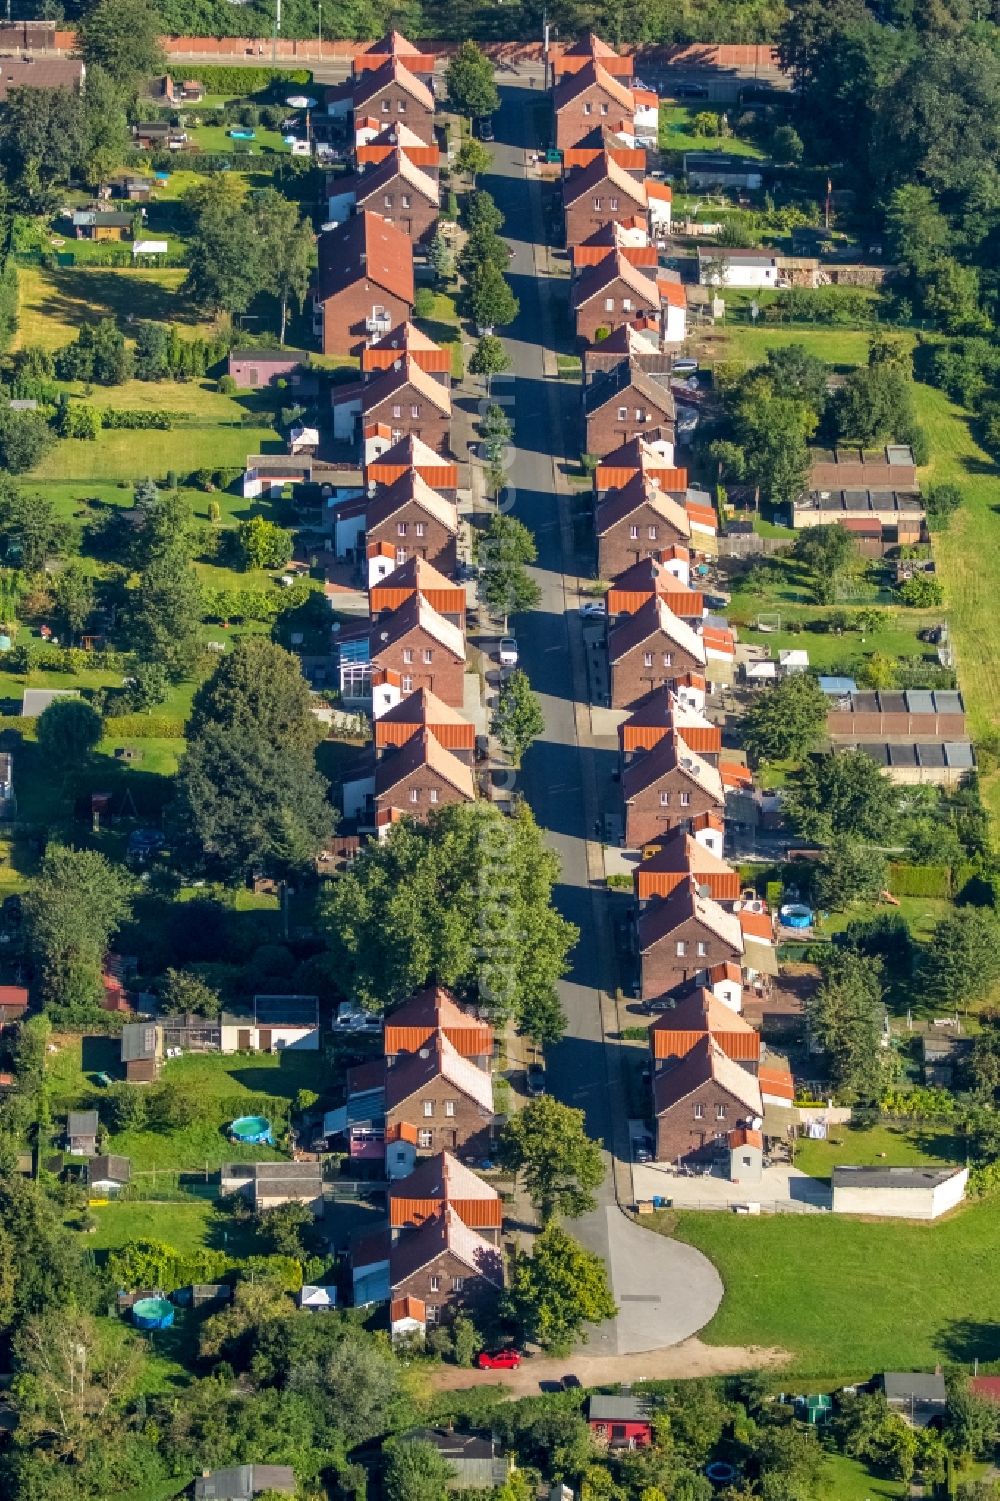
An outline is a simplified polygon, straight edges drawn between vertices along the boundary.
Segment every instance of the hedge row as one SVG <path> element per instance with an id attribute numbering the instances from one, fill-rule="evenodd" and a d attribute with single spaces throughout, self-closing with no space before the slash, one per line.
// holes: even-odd
<path id="1" fill-rule="evenodd" d="M 312 84 L 312 70 L 300 68 L 280 68 L 272 66 L 237 66 L 191 65 L 185 63 L 182 70 L 185 79 L 201 81 L 209 94 L 224 94 L 231 93 L 243 98 L 268 89 L 275 82 L 286 84 Z"/>
<path id="2" fill-rule="evenodd" d="M 116 408 L 104 408 L 101 414 L 101 426 L 106 429 L 146 430 L 152 429 L 169 430 L 173 428 L 173 416 L 170 412 L 163 410 Z"/>
<path id="3" fill-rule="evenodd" d="M 106 721 L 105 728 L 107 736 L 137 739 L 149 738 L 166 739 L 184 739 L 184 723 L 179 719 L 163 715 L 151 715 L 136 713 L 112 717 Z"/>

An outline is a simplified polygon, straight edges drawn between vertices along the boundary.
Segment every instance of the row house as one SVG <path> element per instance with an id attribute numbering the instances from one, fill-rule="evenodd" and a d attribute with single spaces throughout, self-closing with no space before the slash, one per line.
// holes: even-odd
<path id="1" fill-rule="evenodd" d="M 634 71 L 633 57 L 627 54 L 620 54 L 593 31 L 588 30 L 566 47 L 553 53 L 552 62 L 553 78 L 555 82 L 582 69 L 590 63 L 599 63 L 612 75 L 628 86 L 631 82 Z"/>
<path id="2" fill-rule="evenodd" d="M 381 839 L 402 817 L 424 822 L 442 807 L 475 801 L 475 786 L 470 766 L 443 747 L 429 729 L 418 729 L 403 745 L 387 747 L 379 757 L 371 746 L 358 773 L 345 778 L 343 785 L 343 810 L 345 819 L 356 824 L 361 831 L 375 831 Z"/>
<path id="3" fill-rule="evenodd" d="M 685 504 L 687 473 L 682 469 L 667 471 L 672 481 L 669 490 L 649 484 L 636 474 L 620 489 L 610 491 L 597 507 L 595 517 L 598 575 L 602 578 L 613 578 L 621 575 L 636 564 L 677 547 L 688 549 L 691 538 L 691 527 Z"/>
<path id="4" fill-rule="evenodd" d="M 468 767 L 473 765 L 476 747 L 475 726 L 425 687 L 402 697 L 397 674 L 386 674 L 386 680 L 373 685 L 373 732 L 376 758 L 404 744 L 418 734 L 426 731 L 457 759 Z"/>
<path id="5" fill-rule="evenodd" d="M 430 79 L 433 75 L 438 56 L 414 46 L 399 30 L 391 29 L 380 38 L 372 42 L 365 48 L 353 55 L 352 72 L 355 78 L 361 78 L 366 73 L 379 68 L 389 61 L 399 61 L 406 65 L 410 72 L 416 76 Z"/>
<path id="6" fill-rule="evenodd" d="M 434 122 L 435 101 L 431 88 L 408 64 L 412 58 L 405 60 L 399 55 L 385 57 L 377 66 L 364 69 L 358 76 L 325 90 L 326 113 L 329 118 L 348 122 L 352 129 L 356 121 L 373 119 L 380 122 L 383 129 L 391 125 L 405 125 L 424 143 L 430 145 L 435 143 Z"/>
<path id="7" fill-rule="evenodd" d="M 725 792 L 719 770 L 691 749 L 678 731 L 674 730 L 660 739 L 653 748 L 634 757 L 621 775 L 621 788 L 625 845 L 630 848 L 641 848 L 673 831 L 689 829 L 692 819 L 705 814 L 721 815 L 725 808 Z"/>
<path id="8" fill-rule="evenodd" d="M 667 491 L 686 489 L 687 477 L 685 473 L 683 486 L 677 484 L 674 463 L 674 437 L 672 433 L 652 431 L 630 440 L 612 453 L 605 456 L 595 469 L 594 484 L 595 496 L 599 502 L 611 491 L 621 489 L 638 475 L 649 485 Z"/>
<path id="9" fill-rule="evenodd" d="M 624 361 L 649 375 L 666 382 L 672 391 L 670 379 L 673 356 L 663 345 L 658 324 L 639 321 L 633 324 L 623 324 L 600 343 L 586 347 L 582 353 L 583 381 L 586 386 L 598 375 L 612 370 Z"/>
<path id="10" fill-rule="evenodd" d="M 417 1156 L 446 1150 L 471 1159 L 489 1157 L 493 1141 L 494 1104 L 491 1074 L 460 1054 L 441 1031 L 420 1050 L 399 1057 L 385 1073 L 385 1121 L 387 1130 L 404 1121 L 417 1130 Z"/>
<path id="11" fill-rule="evenodd" d="M 691 749 L 711 764 L 718 765 L 722 748 L 722 729 L 704 716 L 704 679 L 702 679 L 702 703 L 696 707 L 683 696 L 681 680 L 662 686 L 646 697 L 618 729 L 620 763 L 623 771 L 637 757 L 653 749 L 663 739 L 677 730 Z"/>
<path id="12" fill-rule="evenodd" d="M 687 548 L 675 545 L 634 563 L 613 580 L 605 596 L 606 613 L 609 622 L 619 616 L 633 614 L 651 599 L 662 598 L 675 615 L 694 621 L 702 620 L 704 612 L 704 597 L 701 591 L 690 587 L 690 554 Z"/>
<path id="13" fill-rule="evenodd" d="M 761 1053 L 761 1035 L 735 1011 L 704 986 L 698 986 L 678 997 L 673 1008 L 659 1012 L 649 1031 L 650 1063 L 654 1074 L 683 1058 L 707 1037 L 713 1039 L 728 1058 L 740 1065 L 756 1077 L 760 1065 Z"/>
<path id="14" fill-rule="evenodd" d="M 407 125 L 394 123 L 387 125 L 376 116 L 361 116 L 355 118 L 355 161 L 360 169 L 380 164 L 394 151 L 398 150 L 417 168 L 437 182 L 440 168 L 440 148 L 435 144 L 427 144 Z M 328 192 L 338 179 L 332 178 L 328 182 Z"/>
<path id="15" fill-rule="evenodd" d="M 453 709 L 463 708 L 466 658 L 464 632 L 441 616 L 424 600 L 414 595 L 392 613 L 381 617 L 377 623 L 369 627 L 371 675 L 388 670 L 398 673 L 403 696 L 422 688 L 427 688 Z"/>
<path id="16" fill-rule="evenodd" d="M 432 1220 L 443 1218 L 450 1209 L 467 1226 L 493 1245 L 499 1245 L 502 1222 L 502 1206 L 499 1193 L 449 1152 L 443 1151 L 421 1161 L 406 1178 L 391 1182 L 388 1194 L 389 1228 L 394 1243 Z"/>
<path id="17" fill-rule="evenodd" d="M 650 601 L 632 616 L 626 617 L 608 632 L 608 648 L 612 709 L 632 709 L 657 688 L 672 683 L 679 674 L 705 670 L 705 648 L 701 634 L 687 622 L 674 615 L 661 598 Z"/>
<path id="18" fill-rule="evenodd" d="M 652 1085 L 656 1160 L 684 1163 L 718 1155 L 726 1149 L 731 1133 L 742 1128 L 758 1130 L 765 1110 L 759 1081 L 749 1070 L 729 1057 L 713 1035 L 705 1035 L 685 1054 L 654 1074 Z"/>
<path id="19" fill-rule="evenodd" d="M 577 275 L 587 268 L 596 266 L 617 250 L 634 266 L 649 273 L 655 273 L 658 263 L 658 250 L 650 243 L 646 219 L 643 215 L 630 219 L 605 222 L 591 234 L 571 247 L 570 261 L 573 274 Z"/>
<path id="20" fill-rule="evenodd" d="M 612 74 L 605 64 L 606 59 L 586 59 L 577 72 L 563 74 L 556 82 L 552 91 L 553 133 L 556 148 L 562 151 L 575 147 L 603 124 L 635 126 L 636 102 L 631 89 Z"/>
<path id="21" fill-rule="evenodd" d="M 395 1335 L 403 1323 L 418 1336 L 464 1312 L 474 1318 L 487 1312 L 504 1286 L 503 1259 L 497 1244 L 469 1226 L 450 1203 L 439 1213 L 425 1218 L 422 1224 L 395 1237 L 390 1228 L 362 1237 L 352 1246 L 350 1256 L 355 1307 L 388 1302 Z"/>
<path id="22" fill-rule="evenodd" d="M 414 595 L 426 601 L 435 611 L 452 624 L 464 629 L 467 601 L 466 589 L 463 585 L 454 583 L 425 559 L 413 556 L 400 565 L 384 556 L 372 559 L 372 546 L 390 551 L 392 543 L 369 544 L 369 612 L 372 620 L 377 620 L 381 614 L 397 609 Z M 385 570 L 372 571 L 372 562 L 389 563 Z"/>
<path id="23" fill-rule="evenodd" d="M 451 387 L 451 353 L 438 345 L 412 323 L 405 322 L 389 330 L 364 348 L 361 355 L 361 375 L 367 379 L 378 373 L 394 369 L 408 358 L 423 371 L 432 376 L 441 384 Z"/>
<path id="24" fill-rule="evenodd" d="M 383 440 L 366 439 L 366 459 L 364 478 L 369 494 L 377 493 L 380 488 L 392 485 L 411 472 L 451 504 L 457 503 L 458 479 L 458 467 L 454 460 L 440 456 L 420 439 L 409 433 L 393 443 L 390 432 Z"/>
<path id="25" fill-rule="evenodd" d="M 455 501 L 447 498 L 429 485 L 416 470 L 410 470 L 377 492 L 366 502 L 363 514 L 363 533 L 367 549 L 377 544 L 393 549 L 397 567 L 414 557 L 424 560 L 445 576 L 453 576 L 457 563 L 458 513 Z M 351 542 L 346 529 L 342 540 L 338 531 L 337 556 L 343 556 Z M 369 583 L 375 582 L 381 570 L 372 566 L 369 573 Z"/>
<path id="26" fill-rule="evenodd" d="M 368 440 L 374 436 L 393 444 L 406 435 L 416 437 L 441 456 L 449 453 L 452 415 L 452 401 L 449 387 L 425 372 L 411 356 L 407 355 L 389 368 L 373 372 L 364 382 L 334 389 L 333 406 L 334 438 L 342 442 L 364 441 L 363 461 L 368 462 Z"/>
<path id="27" fill-rule="evenodd" d="M 646 268 L 637 267 L 617 248 L 595 265 L 585 267 L 571 288 L 571 307 L 574 317 L 577 338 L 591 344 L 622 325 L 642 320 L 659 328 L 661 298 L 656 279 Z"/>
<path id="28" fill-rule="evenodd" d="M 397 148 L 389 151 L 379 163 L 362 168 L 355 176 L 335 179 L 327 200 L 327 219 L 330 224 L 340 224 L 354 214 L 368 212 L 377 215 L 400 230 L 413 245 L 427 244 L 434 235 L 440 213 L 440 191 L 437 181 Z"/>
<path id="29" fill-rule="evenodd" d="M 702 892 L 721 904 L 738 901 L 740 890 L 740 874 L 698 836 L 707 833 L 722 841 L 724 824 L 718 811 L 710 810 L 693 818 L 687 828 L 679 826 L 645 846 L 639 864 L 634 871 L 634 890 L 640 909 L 649 901 L 665 898 L 687 880 L 694 879 Z"/>
<path id="30" fill-rule="evenodd" d="M 428 985 L 399 1004 L 386 1017 L 383 1043 L 386 1060 L 390 1067 L 406 1055 L 415 1054 L 430 1045 L 438 1035 L 443 1036 L 457 1053 L 481 1070 L 489 1071 L 494 1049 L 494 1036 L 491 1024 L 462 1008 L 448 989 L 438 985 Z"/>
<path id="31" fill-rule="evenodd" d="M 694 880 L 678 885 L 666 898 L 650 902 L 640 913 L 638 919 L 638 943 L 642 974 L 642 998 L 648 1001 L 694 982 L 701 983 L 710 966 L 731 962 L 743 968 L 744 940 L 738 917 L 707 896 L 700 895 Z"/>
<path id="32" fill-rule="evenodd" d="M 644 177 L 644 152 L 611 149 L 571 153 L 562 185 L 565 243 L 569 248 L 583 242 L 610 224 L 640 222 L 653 238 L 662 238 L 670 232 L 672 195 L 669 186 Z M 573 158 L 582 158 L 577 166 L 572 165 Z"/>
<path id="33" fill-rule="evenodd" d="M 411 242 L 403 232 L 374 213 L 359 213 L 318 238 L 319 263 L 314 298 L 314 330 L 320 338 L 323 354 L 358 355 L 366 344 L 410 319 L 414 298 L 414 285 Z"/>
<path id="34" fill-rule="evenodd" d="M 654 427 L 664 434 L 673 434 L 676 417 L 676 407 L 668 379 L 659 379 L 625 359 L 609 370 L 595 375 L 581 388 L 585 425 L 585 452 L 602 457 Z"/>

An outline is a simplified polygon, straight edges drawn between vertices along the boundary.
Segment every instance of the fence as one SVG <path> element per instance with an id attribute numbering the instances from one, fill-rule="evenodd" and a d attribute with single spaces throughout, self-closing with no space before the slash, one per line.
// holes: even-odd
<path id="1" fill-rule="evenodd" d="M 760 536 L 756 533 L 741 533 L 734 535 L 719 535 L 718 540 L 718 556 L 742 559 L 754 556 L 775 556 L 789 547 L 791 539 Z"/>

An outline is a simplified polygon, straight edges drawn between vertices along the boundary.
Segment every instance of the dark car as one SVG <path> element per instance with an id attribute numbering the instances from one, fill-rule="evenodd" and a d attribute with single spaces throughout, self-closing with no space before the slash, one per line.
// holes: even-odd
<path id="1" fill-rule="evenodd" d="M 526 1072 L 526 1085 L 528 1094 L 533 1097 L 538 1097 L 546 1094 L 546 1077 L 544 1065 L 536 1062 L 528 1065 Z"/>
<path id="2" fill-rule="evenodd" d="M 568 1374 L 562 1378 L 561 1385 L 563 1390 L 581 1389 L 582 1384 L 579 1378 L 572 1374 Z"/>
<path id="3" fill-rule="evenodd" d="M 489 143 L 495 140 L 492 116 L 484 116 L 477 119 L 475 132 L 481 141 Z"/>
<path id="4" fill-rule="evenodd" d="M 672 91 L 675 98 L 696 99 L 706 99 L 710 96 L 707 86 L 690 83 L 680 83 L 673 86 Z"/>

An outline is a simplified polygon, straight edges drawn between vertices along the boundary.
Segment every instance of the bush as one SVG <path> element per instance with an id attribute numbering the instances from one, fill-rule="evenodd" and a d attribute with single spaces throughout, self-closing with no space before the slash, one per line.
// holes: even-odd
<path id="1" fill-rule="evenodd" d="M 218 388 L 219 394 L 232 395 L 237 389 L 235 378 L 229 374 L 225 374 L 218 380 Z"/>
<path id="2" fill-rule="evenodd" d="M 415 319 L 427 320 L 433 317 L 436 304 L 434 292 L 430 288 L 422 287 L 416 291 L 413 306 L 413 315 Z"/>
<path id="3" fill-rule="evenodd" d="M 106 728 L 108 734 L 130 739 L 154 738 L 161 739 L 184 739 L 184 725 L 182 720 L 165 716 L 127 713 L 115 716 L 113 700 L 108 709 L 109 715 Z"/>
<path id="4" fill-rule="evenodd" d="M 916 574 L 898 587 L 897 596 L 903 605 L 912 608 L 922 609 L 935 607 L 943 603 L 943 588 L 939 580 L 930 574 L 922 572 Z"/>
<path id="5" fill-rule="evenodd" d="M 101 424 L 105 429 L 124 430 L 171 430 L 174 424 L 172 413 L 162 410 L 115 408 L 105 408 L 101 414 Z"/>

